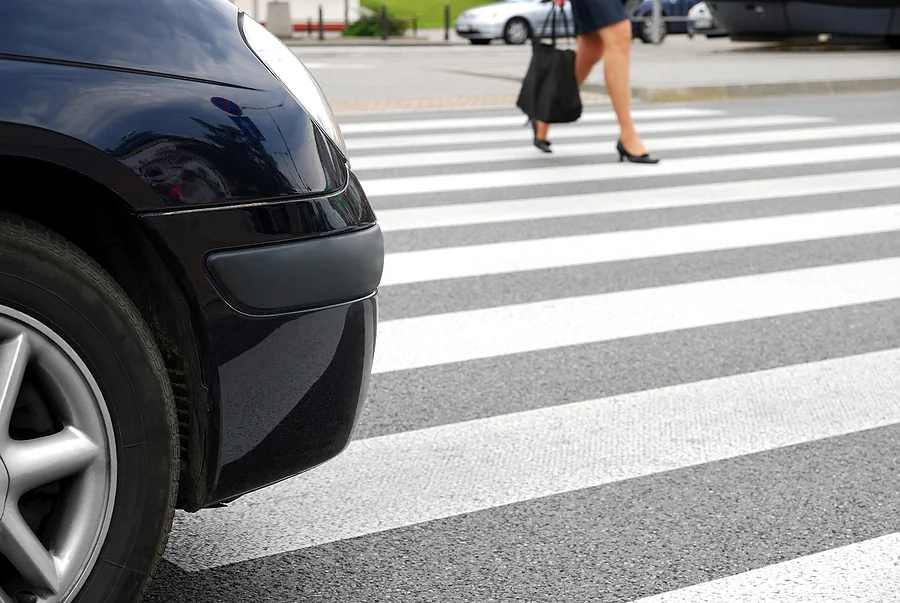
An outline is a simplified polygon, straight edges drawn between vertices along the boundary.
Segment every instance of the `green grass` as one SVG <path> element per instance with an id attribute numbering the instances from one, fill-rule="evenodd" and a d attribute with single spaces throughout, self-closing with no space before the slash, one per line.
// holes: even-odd
<path id="1" fill-rule="evenodd" d="M 401 19 L 407 19 L 418 18 L 418 28 L 442 28 L 444 24 L 444 5 L 450 4 L 451 27 L 460 13 L 472 7 L 488 4 L 492 0 L 361 0 L 361 5 L 380 14 L 382 4 L 387 7 L 388 14 Z"/>

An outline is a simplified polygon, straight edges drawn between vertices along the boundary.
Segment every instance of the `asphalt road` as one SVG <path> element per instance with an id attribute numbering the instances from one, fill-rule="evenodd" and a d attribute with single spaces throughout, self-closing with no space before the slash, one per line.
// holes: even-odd
<path id="1" fill-rule="evenodd" d="M 532 148 L 520 115 L 509 109 L 348 117 L 342 119 L 353 161 L 385 230 L 387 253 L 376 359 L 368 404 L 352 446 L 334 462 L 218 509 L 177 517 L 168 551 L 149 600 L 156 603 L 623 601 L 897 602 L 900 575 L 900 94 L 679 105 L 642 105 L 635 116 L 650 148 L 664 159 L 657 167 L 617 163 L 613 117 L 606 105 L 589 106 L 583 122 L 552 129 L 553 155 Z"/>

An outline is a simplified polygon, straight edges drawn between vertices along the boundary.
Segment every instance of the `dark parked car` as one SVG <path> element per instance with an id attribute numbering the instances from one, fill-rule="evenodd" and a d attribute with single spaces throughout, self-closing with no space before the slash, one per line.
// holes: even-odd
<path id="1" fill-rule="evenodd" d="M 798 0 L 762 0 L 748 2 L 744 0 L 712 0 L 707 2 L 715 18 L 735 41 L 807 41 L 816 39 L 820 34 L 830 34 L 836 39 L 847 39 L 886 42 L 900 49 L 900 0 Z"/>
<path id="2" fill-rule="evenodd" d="M 690 10 L 703 0 L 661 0 L 661 11 L 664 19 L 670 19 L 659 24 L 660 41 L 664 39 L 668 34 L 688 34 L 688 15 Z M 642 0 L 634 9 L 631 16 L 633 38 L 640 39 L 645 43 L 653 43 L 653 0 Z"/>
<path id="3" fill-rule="evenodd" d="M 55 603 L 126 603 L 140 600 L 163 551 L 175 508 L 198 511 L 298 474 L 338 455 L 348 444 L 367 391 L 374 350 L 377 316 L 376 293 L 383 267 L 383 240 L 372 209 L 348 163 L 339 126 L 314 79 L 284 44 L 225 0 L 8 0 L 0 26 L 0 322 L 0 601 Z"/>

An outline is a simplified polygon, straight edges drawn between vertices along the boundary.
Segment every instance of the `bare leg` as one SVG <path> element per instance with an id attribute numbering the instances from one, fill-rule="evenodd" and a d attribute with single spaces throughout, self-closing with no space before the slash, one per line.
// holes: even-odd
<path id="1" fill-rule="evenodd" d="M 604 44 L 598 32 L 591 33 L 577 36 L 577 41 L 575 65 L 576 78 L 579 85 L 583 84 L 591 72 L 594 66 L 602 59 L 604 52 Z M 539 140 L 546 140 L 550 126 L 547 122 L 537 121 L 536 135 Z"/>
<path id="2" fill-rule="evenodd" d="M 630 21 L 623 21 L 600 30 L 599 34 L 604 43 L 606 59 L 604 73 L 608 92 L 620 126 L 622 144 L 629 153 L 636 155 L 644 155 L 647 150 L 636 130 L 631 114 L 630 59 L 632 43 L 632 31 Z"/>
<path id="3" fill-rule="evenodd" d="M 604 55 L 604 43 L 598 31 L 577 36 L 576 60 L 575 64 L 576 78 L 579 86 L 585 82 L 596 64 L 600 62 Z"/>

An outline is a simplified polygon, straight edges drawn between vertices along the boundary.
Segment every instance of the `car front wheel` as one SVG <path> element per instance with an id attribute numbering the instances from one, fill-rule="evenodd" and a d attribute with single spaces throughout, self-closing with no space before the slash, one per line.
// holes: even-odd
<path id="1" fill-rule="evenodd" d="M 149 330 L 133 304 L 108 274 L 77 247 L 41 226 L 8 214 L 0 214 L 0 601 L 40 603 L 124 603 L 140 600 L 162 555 L 172 518 L 177 476 L 176 420 L 172 394 L 161 356 Z"/>
<path id="2" fill-rule="evenodd" d="M 512 18 L 506 25 L 504 29 L 504 40 L 507 44 L 518 45 L 525 43 L 528 39 L 530 34 L 530 30 L 527 22 L 521 18 Z"/>

